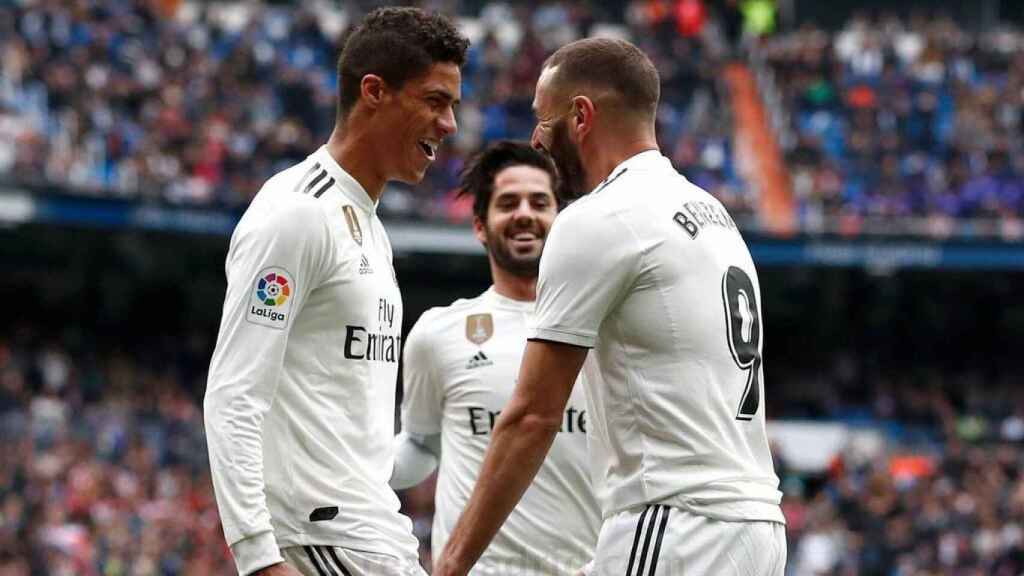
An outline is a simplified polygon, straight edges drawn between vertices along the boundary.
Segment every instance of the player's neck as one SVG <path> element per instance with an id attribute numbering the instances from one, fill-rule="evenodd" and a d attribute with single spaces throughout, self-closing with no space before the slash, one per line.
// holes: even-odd
<path id="1" fill-rule="evenodd" d="M 536 284 L 537 280 L 536 276 L 527 277 L 517 276 L 492 264 L 491 269 L 494 289 L 497 294 L 510 299 L 518 301 L 533 302 L 536 298 Z"/>
<path id="2" fill-rule="evenodd" d="M 659 150 L 656 139 L 653 134 L 642 134 L 631 138 L 617 140 L 613 137 L 602 137 L 595 135 L 591 142 L 600 143 L 589 150 L 585 148 L 581 151 L 584 167 L 586 190 L 592 191 L 611 175 L 612 171 L 620 164 L 636 155 L 646 151 Z"/>
<path id="3" fill-rule="evenodd" d="M 365 145 L 355 134 L 346 134 L 339 125 L 333 132 L 326 145 L 327 151 L 337 163 L 361 185 L 374 204 L 379 200 L 387 179 L 373 170 L 377 164 L 379 156 L 372 147 Z"/>

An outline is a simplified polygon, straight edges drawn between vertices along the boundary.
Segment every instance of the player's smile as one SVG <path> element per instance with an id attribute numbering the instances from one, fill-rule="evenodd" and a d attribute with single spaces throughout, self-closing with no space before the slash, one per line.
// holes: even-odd
<path id="1" fill-rule="evenodd" d="M 543 244 L 544 235 L 539 231 L 519 231 L 508 235 L 510 243 L 517 252 L 529 252 L 540 249 Z"/>
<path id="2" fill-rule="evenodd" d="M 527 210 L 520 209 L 517 213 L 506 219 L 496 218 L 494 224 L 497 233 L 501 234 L 501 242 L 506 247 L 494 246 L 498 250 L 508 252 L 510 256 L 527 259 L 539 259 L 543 247 L 550 221 L 542 221 L 541 218 L 546 218 L 547 214 L 538 214 L 533 209 Z"/>
<path id="3" fill-rule="evenodd" d="M 429 162 L 433 162 L 436 158 L 437 150 L 440 144 L 440 140 L 422 139 L 418 141 L 419 148 Z"/>

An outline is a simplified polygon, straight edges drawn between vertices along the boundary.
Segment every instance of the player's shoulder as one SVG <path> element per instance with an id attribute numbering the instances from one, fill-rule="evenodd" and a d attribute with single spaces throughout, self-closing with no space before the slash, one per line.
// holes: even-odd
<path id="1" fill-rule="evenodd" d="M 598 235 L 622 225 L 621 215 L 631 210 L 631 203 L 624 200 L 623 195 L 615 193 L 617 182 L 609 179 L 590 193 L 577 199 L 560 211 L 553 225 L 552 234 L 556 236 L 567 236 L 577 240 L 580 236 Z"/>
<path id="2" fill-rule="evenodd" d="M 297 228 L 296 232 L 315 232 L 317 227 L 307 225 L 313 221 L 323 220 L 326 216 L 326 206 L 311 195 L 302 193 L 301 186 L 305 176 L 316 167 L 312 156 L 275 174 L 267 180 L 257 193 L 246 210 L 241 223 L 252 229 L 282 226 Z M 306 226 L 296 225 L 305 222 Z"/>
<path id="3" fill-rule="evenodd" d="M 416 325 L 420 333 L 443 333 L 450 329 L 464 324 L 466 316 L 487 310 L 486 299 L 486 292 L 472 298 L 460 298 L 447 305 L 432 307 L 426 310 L 417 321 Z"/>
<path id="4" fill-rule="evenodd" d="M 712 194 L 696 183 L 688 179 L 682 173 L 677 173 L 680 188 L 685 196 L 693 199 L 710 202 L 716 204 L 720 204 L 719 200 Z"/>
<path id="5" fill-rule="evenodd" d="M 609 203 L 606 198 L 602 198 L 592 192 L 573 201 L 559 212 L 556 218 L 554 225 L 558 227 L 563 227 L 578 226 L 579 224 L 588 220 L 601 218 L 607 215 L 609 211 L 612 207 Z"/>
<path id="6" fill-rule="evenodd" d="M 655 180 L 664 180 L 667 176 L 662 166 L 657 166 L 658 170 L 648 166 L 634 164 L 630 161 L 618 167 L 589 193 L 575 201 L 563 210 L 559 217 L 566 213 L 571 220 L 591 218 L 601 218 L 631 210 L 637 205 L 635 192 L 648 188 Z"/>
<path id="7" fill-rule="evenodd" d="M 671 161 L 663 156 L 646 153 L 628 161 L 625 166 L 621 166 L 587 197 L 592 198 L 589 208 L 590 213 L 607 215 L 614 214 L 621 220 L 635 227 L 645 228 L 644 224 L 654 213 L 677 209 L 683 202 L 697 201 L 725 210 L 714 196 L 688 179 L 672 165 Z"/>

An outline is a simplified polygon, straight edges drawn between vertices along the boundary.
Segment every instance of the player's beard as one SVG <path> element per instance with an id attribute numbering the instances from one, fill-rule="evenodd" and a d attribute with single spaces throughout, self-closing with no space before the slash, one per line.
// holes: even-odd
<path id="1" fill-rule="evenodd" d="M 493 259 L 496 266 L 515 276 L 525 278 L 536 278 L 539 272 L 540 252 L 534 255 L 519 256 L 514 253 L 509 245 L 508 237 L 503 234 L 488 227 L 486 231 L 486 249 Z M 541 226 L 537 225 L 533 232 L 539 236 L 542 246 L 547 232 Z"/>
<path id="2" fill-rule="evenodd" d="M 581 197 L 586 194 L 584 172 L 580 155 L 577 149 L 569 139 L 568 128 L 568 118 L 563 118 L 552 126 L 552 137 L 549 153 L 555 164 L 559 174 L 559 185 L 555 193 L 562 202 L 570 202 Z"/>

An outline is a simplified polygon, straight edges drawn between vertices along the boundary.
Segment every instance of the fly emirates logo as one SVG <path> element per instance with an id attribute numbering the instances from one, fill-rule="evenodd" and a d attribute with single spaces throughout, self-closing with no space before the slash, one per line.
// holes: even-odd
<path id="1" fill-rule="evenodd" d="M 467 407 L 469 428 L 473 436 L 490 434 L 493 430 L 501 411 L 492 411 L 482 407 L 471 406 Z M 561 433 L 579 433 L 586 434 L 586 411 L 569 406 L 565 412 L 559 431 Z"/>
<path id="2" fill-rule="evenodd" d="M 344 357 L 351 360 L 363 360 L 377 362 L 396 363 L 400 356 L 402 339 L 400 333 L 400 326 L 395 327 L 396 306 L 390 303 L 384 297 L 378 300 L 377 321 L 378 326 L 375 331 L 362 326 L 352 325 L 346 325 L 346 333 L 344 347 Z"/>

